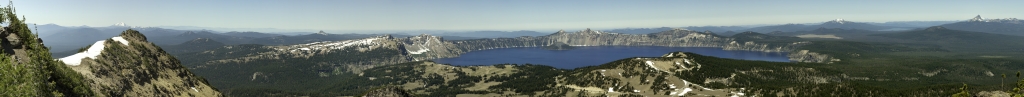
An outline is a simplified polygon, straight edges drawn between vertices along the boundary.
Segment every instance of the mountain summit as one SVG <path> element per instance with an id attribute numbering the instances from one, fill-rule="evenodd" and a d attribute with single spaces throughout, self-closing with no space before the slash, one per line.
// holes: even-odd
<path id="1" fill-rule="evenodd" d="M 845 20 L 841 19 L 837 19 L 830 21 L 824 23 L 828 24 L 826 23 L 833 23 L 844 24 L 847 22 Z"/>
<path id="2" fill-rule="evenodd" d="M 979 15 L 977 15 L 977 16 L 967 21 L 970 22 L 986 22 L 984 18 Z"/>
<path id="3" fill-rule="evenodd" d="M 322 31 L 320 31 L 315 34 L 323 35 L 327 35 L 329 34 L 325 32 L 321 30 Z"/>
<path id="4" fill-rule="evenodd" d="M 993 18 L 987 19 L 982 17 L 979 15 L 975 17 L 966 21 L 940 25 L 949 29 L 967 31 L 982 32 L 1000 34 L 1011 35 L 1024 36 L 1024 21 L 1016 18 Z"/>
<path id="5" fill-rule="evenodd" d="M 59 59 L 83 76 L 91 86 L 91 90 L 101 96 L 199 96 L 204 97 L 221 96 L 221 93 L 216 89 L 210 86 L 204 79 L 193 74 L 188 69 L 181 65 L 178 60 L 154 44 L 147 41 L 145 36 L 137 31 L 130 29 L 123 32 L 118 36 L 105 40 L 98 41 L 83 52 Z"/>

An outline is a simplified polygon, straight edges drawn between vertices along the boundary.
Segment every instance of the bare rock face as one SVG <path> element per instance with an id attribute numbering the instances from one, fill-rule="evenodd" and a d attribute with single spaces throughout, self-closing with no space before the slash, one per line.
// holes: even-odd
<path id="1" fill-rule="evenodd" d="M 101 96 L 129 96 L 134 97 L 157 96 L 181 96 L 206 97 L 223 96 L 218 90 L 212 87 L 202 78 L 195 75 L 186 68 L 184 68 L 176 58 L 165 52 L 159 47 L 145 40 L 145 36 L 134 30 L 129 29 L 117 37 L 108 39 L 101 44 L 103 48 L 101 52 L 93 58 L 86 57 L 77 65 L 68 65 L 75 71 L 83 75 L 91 84 L 91 90 Z M 65 64 L 69 61 L 65 59 Z"/>

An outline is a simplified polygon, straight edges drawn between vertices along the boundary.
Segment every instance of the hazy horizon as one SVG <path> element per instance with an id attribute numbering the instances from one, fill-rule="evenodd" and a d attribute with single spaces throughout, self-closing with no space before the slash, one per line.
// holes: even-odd
<path id="1" fill-rule="evenodd" d="M 729 1 L 548 1 L 543 2 L 521 1 L 332 1 L 255 1 L 249 2 L 227 1 L 63 1 L 36 0 L 15 2 L 19 14 L 27 18 L 27 23 L 54 24 L 65 26 L 80 26 L 103 27 L 122 22 L 130 26 L 155 27 L 186 26 L 218 28 L 236 28 L 293 30 L 358 31 L 406 31 L 429 30 L 460 31 L 485 30 L 504 31 L 528 30 L 546 32 L 559 29 L 576 30 L 589 28 L 596 29 L 707 26 L 762 25 L 796 23 L 816 23 L 836 19 L 859 22 L 922 21 L 951 21 L 966 20 L 978 15 L 988 18 L 1012 18 L 1024 16 L 1015 10 L 1024 8 L 1013 4 L 1020 1 L 980 2 L 972 1 L 891 1 L 872 2 L 846 1 L 788 1 L 784 2 L 758 1 L 733 2 Z"/>

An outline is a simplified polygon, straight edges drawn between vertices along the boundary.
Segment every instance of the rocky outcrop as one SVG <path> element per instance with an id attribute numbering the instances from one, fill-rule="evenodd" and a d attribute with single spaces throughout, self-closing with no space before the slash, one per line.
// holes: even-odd
<path id="1" fill-rule="evenodd" d="M 813 52 L 808 51 L 810 50 L 799 50 L 801 51 L 796 51 L 788 54 L 788 58 L 789 57 L 791 61 L 798 62 L 817 63 L 831 63 L 841 61 L 840 59 L 836 59 L 827 55 L 828 54 L 824 54 Z"/>
<path id="2" fill-rule="evenodd" d="M 202 78 L 195 75 L 186 68 L 184 68 L 176 58 L 165 52 L 159 47 L 147 41 L 145 37 L 137 31 L 129 29 L 123 32 L 119 36 L 109 39 L 100 41 L 89 48 L 89 50 L 67 57 L 61 59 L 73 69 L 84 76 L 91 85 L 90 89 L 100 96 L 194 96 L 204 97 L 221 96 L 221 93 L 216 89 L 212 87 Z"/>

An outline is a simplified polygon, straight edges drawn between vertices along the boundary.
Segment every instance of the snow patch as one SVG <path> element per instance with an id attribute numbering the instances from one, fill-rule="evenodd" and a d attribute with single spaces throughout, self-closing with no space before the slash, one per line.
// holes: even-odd
<path id="1" fill-rule="evenodd" d="M 89 58 L 96 59 L 97 56 L 100 55 L 101 51 L 105 48 L 104 44 L 105 40 L 101 40 L 96 42 L 85 51 L 74 54 L 73 55 L 58 59 L 62 61 L 67 65 L 75 66 L 80 65 L 81 61 L 85 58 Z"/>
<path id="2" fill-rule="evenodd" d="M 121 43 L 122 44 L 127 46 L 128 44 L 129 46 L 129 42 L 123 38 L 119 36 L 117 37 L 115 37 L 111 38 L 111 39 Z"/>
<path id="3" fill-rule="evenodd" d="M 377 38 L 370 38 L 355 40 L 348 40 L 333 42 L 315 42 L 304 44 L 294 45 L 291 47 L 295 47 L 290 50 L 291 51 L 302 50 L 306 51 L 313 50 L 321 50 L 328 49 L 326 50 L 333 49 L 342 49 L 355 45 L 368 45 L 379 44 L 374 42 L 375 40 L 380 39 L 379 37 Z"/>
<path id="4" fill-rule="evenodd" d="M 429 51 L 429 49 L 425 49 L 424 47 L 421 47 L 421 49 L 414 51 L 407 51 L 411 54 L 421 54 L 425 52 Z"/>
<path id="5" fill-rule="evenodd" d="M 679 92 L 677 96 L 683 96 L 687 93 L 693 90 L 690 88 L 685 88 L 680 94 Z"/>
<path id="6" fill-rule="evenodd" d="M 651 61 L 645 61 L 647 66 L 648 66 L 655 69 L 660 71 L 660 69 L 656 68 L 658 67 L 653 66 L 653 62 Z"/>
<path id="7" fill-rule="evenodd" d="M 688 59 L 684 59 L 684 62 L 688 64 L 692 64 L 692 62 Z"/>
<path id="8" fill-rule="evenodd" d="M 192 87 L 190 88 L 196 92 L 199 92 L 196 88 Z"/>

